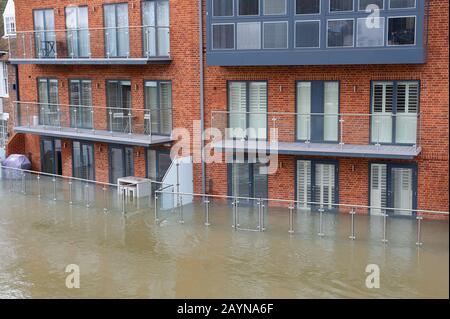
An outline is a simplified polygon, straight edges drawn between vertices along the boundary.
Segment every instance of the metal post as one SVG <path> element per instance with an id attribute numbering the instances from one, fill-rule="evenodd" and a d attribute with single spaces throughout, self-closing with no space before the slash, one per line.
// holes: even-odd
<path id="1" fill-rule="evenodd" d="M 22 194 L 26 195 L 26 176 L 24 172 L 22 172 Z"/>
<path id="2" fill-rule="evenodd" d="M 22 34 L 22 38 L 23 52 L 23 56 L 25 59 L 26 55 L 26 51 L 25 38 L 25 34 Z"/>
<path id="3" fill-rule="evenodd" d="M 379 147 L 380 145 L 380 121 L 378 117 L 376 117 L 377 131 L 377 141 L 376 146 Z"/>
<path id="4" fill-rule="evenodd" d="M 293 218 L 294 212 L 294 204 L 291 204 L 288 209 L 289 209 L 289 233 L 292 234 L 295 232 L 294 229 L 294 216 Z"/>
<path id="5" fill-rule="evenodd" d="M 383 243 L 387 243 L 388 241 L 386 236 L 387 234 L 387 219 L 388 215 L 386 211 L 384 211 L 383 218 L 383 237 L 382 241 Z"/>
<path id="6" fill-rule="evenodd" d="M 155 218 L 155 222 L 156 224 L 159 220 L 158 215 L 158 207 L 157 205 L 158 201 L 158 197 L 156 193 L 155 192 L 154 204 L 155 202 L 154 209 Z"/>
<path id="7" fill-rule="evenodd" d="M 233 226 L 234 230 L 238 230 L 238 220 L 237 222 L 238 214 L 238 202 L 237 198 L 234 198 L 234 200 L 232 204 L 233 208 Z"/>
<path id="8" fill-rule="evenodd" d="M 122 214 L 126 214 L 126 197 L 125 188 L 122 188 L 122 195 L 121 193 L 122 201 Z"/>
<path id="9" fill-rule="evenodd" d="M 57 200 L 56 193 L 56 178 L 53 178 L 53 198 L 55 202 Z"/>
<path id="10" fill-rule="evenodd" d="M 89 197 L 89 185 L 90 184 L 86 183 L 85 188 L 85 197 L 86 207 L 89 208 L 90 208 Z"/>
<path id="11" fill-rule="evenodd" d="M 28 124 L 28 127 L 31 127 L 31 119 L 29 113 L 29 106 L 27 103 L 26 110 L 26 116 Z"/>
<path id="12" fill-rule="evenodd" d="M 129 111 L 129 133 L 127 134 L 132 135 L 132 114 L 130 110 Z"/>
<path id="13" fill-rule="evenodd" d="M 265 207 L 264 202 L 265 201 L 261 200 L 261 218 L 262 226 L 261 231 L 265 231 L 266 230 L 265 225 Z"/>
<path id="14" fill-rule="evenodd" d="M 107 214 L 108 210 L 107 192 L 106 192 L 107 190 L 105 186 L 102 188 L 103 192 L 104 207 L 103 210 L 105 214 L 106 212 Z"/>
<path id="15" fill-rule="evenodd" d="M 91 115 L 91 119 L 92 133 L 95 134 L 95 130 L 94 119 L 94 110 L 92 106 L 91 108 L 91 112 L 90 110 Z"/>
<path id="16" fill-rule="evenodd" d="M 310 142 L 311 134 L 311 127 L 310 129 L 311 123 L 310 123 L 311 121 L 311 115 L 307 117 L 307 122 L 306 120 L 307 128 L 307 132 L 306 132 L 307 134 L 305 143 L 309 146 Z"/>
<path id="17" fill-rule="evenodd" d="M 74 112 L 74 119 L 75 131 L 78 133 L 79 132 L 78 127 L 78 120 L 77 111 L 77 107 L 75 107 Z"/>
<path id="18" fill-rule="evenodd" d="M 344 144 L 343 137 L 343 129 L 344 119 L 339 119 L 340 127 L 340 142 L 339 144 L 341 148 L 342 149 L 345 143 Z"/>
<path id="19" fill-rule="evenodd" d="M 257 227 L 260 232 L 262 231 L 262 218 L 261 203 L 261 199 L 259 199 L 257 200 L 258 216 L 258 227 Z"/>
<path id="20" fill-rule="evenodd" d="M 351 219 L 351 236 L 350 234 L 349 239 L 354 240 L 356 239 L 355 234 L 355 225 L 354 220 L 356 212 L 355 209 L 352 208 L 351 213 L 350 211 Z"/>
<path id="21" fill-rule="evenodd" d="M 208 198 L 207 197 L 204 201 L 205 205 L 205 226 L 210 226 L 209 217 L 209 206 L 210 202 Z"/>
<path id="22" fill-rule="evenodd" d="M 71 181 L 69 181 L 69 205 L 73 205 L 73 182 Z"/>
<path id="23" fill-rule="evenodd" d="M 37 176 L 38 192 L 38 199 L 41 199 L 41 195 L 40 184 L 40 175 Z"/>
<path id="24" fill-rule="evenodd" d="M 422 216 L 418 216 L 416 217 L 417 221 L 417 240 L 416 245 L 419 247 L 423 245 L 423 242 L 421 240 L 421 222 L 423 219 L 423 217 Z"/>
<path id="25" fill-rule="evenodd" d="M 110 108 L 109 113 L 109 123 L 110 129 L 109 127 L 110 133 L 112 136 L 113 134 L 113 128 L 112 115 L 112 111 Z"/>
<path id="26" fill-rule="evenodd" d="M 323 229 L 323 214 L 324 210 L 325 209 L 321 208 L 317 211 L 319 211 L 319 229 L 318 236 L 324 236 Z"/>

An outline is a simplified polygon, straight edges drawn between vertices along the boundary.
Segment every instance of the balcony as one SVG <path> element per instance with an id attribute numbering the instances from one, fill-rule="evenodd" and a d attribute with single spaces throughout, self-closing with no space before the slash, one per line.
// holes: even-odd
<path id="1" fill-rule="evenodd" d="M 413 159 L 421 153 L 421 114 L 390 114 L 386 113 L 368 114 L 331 114 L 327 113 L 317 114 L 287 113 L 270 113 L 213 111 L 211 117 L 211 127 L 216 129 L 213 145 L 214 148 L 227 152 L 245 152 L 249 153 L 268 152 L 289 155 L 300 155 L 391 159 Z"/>
<path id="2" fill-rule="evenodd" d="M 98 64 L 139 65 L 143 65 L 151 63 L 170 63 L 170 27 L 131 26 L 129 27 L 77 29 L 17 32 L 16 36 L 8 38 L 10 57 L 10 62 L 14 64 L 35 64 L 92 65 Z"/>
<path id="3" fill-rule="evenodd" d="M 392 64 L 421 64 L 426 62 L 426 45 L 428 12 L 424 0 L 407 0 L 403 1 L 385 0 L 362 1 L 354 0 L 324 0 L 280 1 L 270 4 L 265 1 L 249 0 L 246 7 L 236 0 L 225 3 L 220 0 L 207 0 L 207 63 L 211 66 L 254 66 L 277 65 L 329 65 Z"/>
<path id="4" fill-rule="evenodd" d="M 18 133 L 31 134 L 69 139 L 84 140 L 147 147 L 171 142 L 172 120 L 172 109 L 145 109 L 110 107 L 86 106 L 28 102 L 15 102 L 15 114 L 14 131 Z"/>

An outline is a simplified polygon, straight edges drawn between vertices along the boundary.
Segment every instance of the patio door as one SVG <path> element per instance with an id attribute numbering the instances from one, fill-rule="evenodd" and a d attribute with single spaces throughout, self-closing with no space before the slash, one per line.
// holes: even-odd
<path id="1" fill-rule="evenodd" d="M 112 80 L 107 82 L 107 90 L 108 126 L 110 131 L 113 131 L 125 133 L 129 133 L 131 129 L 131 117 L 130 119 L 131 111 L 131 81 L 118 81 Z"/>
<path id="2" fill-rule="evenodd" d="M 40 78 L 38 81 L 38 89 L 39 113 L 39 124 L 47 126 L 59 126 L 60 115 L 58 111 L 58 105 L 59 101 L 58 94 L 58 80 L 54 79 Z"/>
<path id="3" fill-rule="evenodd" d="M 35 40 L 35 44 L 36 54 L 38 58 L 55 58 L 57 54 L 55 26 L 54 13 L 53 9 L 45 9 L 43 10 L 34 10 L 33 13 L 34 22 Z"/>
<path id="4" fill-rule="evenodd" d="M 92 99 L 92 82 L 89 80 L 70 80 L 69 84 L 70 96 L 70 114 L 71 126 L 72 128 L 93 129 Z"/>
<path id="5" fill-rule="evenodd" d="M 66 15 L 67 43 L 68 57 L 73 58 L 86 58 L 90 57 L 90 44 L 88 16 L 88 6 L 83 6 L 81 7 L 66 7 L 65 11 Z"/>
<path id="6" fill-rule="evenodd" d="M 57 139 L 47 138 L 41 138 L 41 171 L 44 173 L 62 175 L 62 165 L 61 140 Z"/>
<path id="7" fill-rule="evenodd" d="M 410 210 L 415 209 L 416 205 L 417 189 L 417 172 L 415 167 L 411 165 L 385 164 L 371 164 L 370 197 L 370 206 L 375 206 L 371 210 L 371 214 L 381 214 L 385 212 L 380 208 L 395 208 L 387 213 L 392 215 L 409 216 L 414 215 Z"/>
<path id="8" fill-rule="evenodd" d="M 338 142 L 339 128 L 338 129 L 339 97 L 339 82 L 333 81 L 301 81 L 297 83 L 297 139 L 317 143 L 332 142 Z"/>
<path id="9" fill-rule="evenodd" d="M 130 53 L 129 28 L 128 15 L 128 3 L 122 3 L 118 4 L 104 4 L 105 43 L 106 55 L 107 58 L 122 57 L 129 57 Z"/>
<path id="10" fill-rule="evenodd" d="M 95 171 L 94 152 L 94 148 L 93 144 L 77 141 L 73 141 L 73 177 L 89 180 L 95 180 Z"/>
<path id="11" fill-rule="evenodd" d="M 109 162 L 110 178 L 110 183 L 116 184 L 118 179 L 123 177 L 134 176 L 134 152 L 132 147 L 116 146 L 110 146 Z"/>
<path id="12" fill-rule="evenodd" d="M 268 176 L 265 171 L 264 165 L 257 163 L 234 163 L 230 164 L 232 181 L 231 182 L 231 196 L 256 198 L 268 198 Z M 240 200 L 241 203 L 245 203 L 245 200 Z"/>

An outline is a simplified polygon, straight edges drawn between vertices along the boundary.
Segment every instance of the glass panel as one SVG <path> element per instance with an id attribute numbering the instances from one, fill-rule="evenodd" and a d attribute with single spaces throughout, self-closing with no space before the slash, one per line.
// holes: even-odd
<path id="1" fill-rule="evenodd" d="M 117 41 L 118 45 L 117 52 L 118 56 L 122 57 L 126 57 L 130 55 L 129 40 L 128 17 L 128 4 L 119 4 L 116 9 L 117 23 Z"/>
<path id="2" fill-rule="evenodd" d="M 123 177 L 133 176 L 134 174 L 134 152 L 133 148 L 127 148 L 129 147 L 125 148 L 125 176 Z"/>
<path id="3" fill-rule="evenodd" d="M 247 101 L 246 84 L 245 82 L 229 82 L 229 109 L 230 113 L 229 115 L 230 129 L 234 129 L 230 134 L 230 138 L 245 138 L 246 134 L 247 122 L 246 105 Z"/>
<path id="4" fill-rule="evenodd" d="M 156 32 L 155 25 L 156 27 L 155 10 L 155 1 L 142 1 L 142 13 L 144 29 L 144 50 L 146 55 L 151 56 L 156 56 Z"/>
<path id="5" fill-rule="evenodd" d="M 392 143 L 393 107 L 393 94 L 394 86 L 393 82 L 374 82 L 372 89 L 372 130 L 371 134 L 372 138 L 372 143 Z"/>
<path id="6" fill-rule="evenodd" d="M 160 134 L 170 135 L 172 130 L 172 89 L 171 82 L 160 82 Z"/>
<path id="7" fill-rule="evenodd" d="M 320 12 L 320 0 L 296 0 L 296 14 L 319 14 Z"/>
<path id="8" fill-rule="evenodd" d="M 164 179 L 164 178 L 172 163 L 171 156 L 170 158 L 170 153 L 160 152 L 158 152 L 158 180 L 162 182 Z"/>
<path id="9" fill-rule="evenodd" d="M 413 170 L 410 168 L 392 168 L 392 177 L 393 199 L 393 208 L 408 209 L 413 209 Z M 394 214 L 401 215 L 405 215 L 410 216 L 412 213 L 409 211 L 404 211 L 396 210 Z"/>
<path id="10" fill-rule="evenodd" d="M 311 196 L 311 161 L 298 160 L 297 163 L 297 201 L 299 202 L 298 207 L 301 208 L 306 209 L 310 207 L 308 203 L 312 201 Z"/>
<path id="11" fill-rule="evenodd" d="M 335 203 L 335 165 L 331 164 L 315 164 L 315 202 L 320 203 L 320 207 L 323 208 L 331 209 L 333 208 L 332 204 Z"/>
<path id="12" fill-rule="evenodd" d="M 286 0 L 264 0 L 264 14 L 267 15 L 282 15 L 286 14 Z"/>
<path id="13" fill-rule="evenodd" d="M 353 47 L 353 32 L 354 24 L 353 20 L 328 20 L 328 47 Z"/>
<path id="14" fill-rule="evenodd" d="M 41 159 L 42 171 L 45 173 L 54 174 L 55 160 L 54 145 L 52 140 L 42 140 L 42 150 L 43 154 L 41 155 Z"/>
<path id="15" fill-rule="evenodd" d="M 170 48 L 170 39 L 169 24 L 170 26 L 169 18 L 170 14 L 169 13 L 169 1 L 159 1 L 157 7 L 157 26 L 159 27 L 157 32 L 158 36 L 158 56 L 169 56 Z"/>
<path id="16" fill-rule="evenodd" d="M 125 173 L 123 160 L 124 156 L 122 148 L 118 148 L 112 147 L 110 150 L 110 172 L 111 176 L 110 181 L 115 184 L 117 183 L 117 179 L 123 177 L 124 177 Z"/>
<path id="17" fill-rule="evenodd" d="M 415 4 L 416 0 L 390 0 L 390 8 L 415 8 Z"/>
<path id="18" fill-rule="evenodd" d="M 338 122 L 339 102 L 339 82 L 325 82 L 324 85 L 324 141 L 338 141 Z"/>
<path id="19" fill-rule="evenodd" d="M 336 12 L 349 11 L 353 11 L 353 0 L 329 0 L 329 5 L 330 12 Z"/>
<path id="20" fill-rule="evenodd" d="M 130 117 L 129 117 L 131 110 L 131 83 L 128 81 L 107 81 L 107 92 L 108 122 L 110 130 L 127 133 L 131 132 L 130 131 Z"/>
<path id="21" fill-rule="evenodd" d="M 263 199 L 268 198 L 268 184 L 267 165 L 259 163 L 252 164 L 253 168 L 253 194 L 251 194 L 251 197 L 257 198 L 261 198 Z"/>
<path id="22" fill-rule="evenodd" d="M 259 0 L 238 0 L 239 2 L 239 15 L 259 15 Z"/>
<path id="23" fill-rule="evenodd" d="M 82 148 L 83 160 L 82 159 L 84 174 L 83 172 L 84 179 L 91 180 L 95 180 L 94 173 L 94 161 L 93 146 L 88 144 L 82 144 Z"/>
<path id="24" fill-rule="evenodd" d="M 379 208 L 371 208 L 370 213 L 374 215 L 379 215 L 384 213 L 380 208 L 387 207 L 387 164 L 371 164 L 370 197 L 370 206 L 377 207 Z"/>
<path id="25" fill-rule="evenodd" d="M 417 136 L 417 124 L 418 120 L 417 115 L 419 103 L 419 84 L 416 82 L 399 82 L 397 85 L 397 103 L 396 126 L 396 143 L 416 144 Z"/>
<path id="26" fill-rule="evenodd" d="M 310 129 L 311 121 L 311 82 L 297 82 L 297 112 L 299 113 L 297 116 L 297 140 L 310 140 L 311 136 L 310 137 L 311 127 Z"/>
<path id="27" fill-rule="evenodd" d="M 415 45 L 415 25 L 416 17 L 399 17 L 397 18 L 388 18 L 388 45 Z"/>
<path id="28" fill-rule="evenodd" d="M 234 49 L 234 24 L 223 24 L 221 25 L 214 25 L 212 26 L 213 36 L 213 49 Z"/>
<path id="29" fill-rule="evenodd" d="M 372 11 L 377 8 L 381 11 L 384 7 L 384 0 L 359 0 L 359 10 L 364 11 L 367 9 L 371 11 Z"/>
<path id="30" fill-rule="evenodd" d="M 88 7 L 66 7 L 66 26 L 68 30 L 67 34 L 68 56 L 73 58 L 84 57 L 89 57 L 90 53 L 89 33 L 88 26 Z"/>
<path id="31" fill-rule="evenodd" d="M 296 42 L 295 46 L 298 48 L 318 48 L 320 45 L 320 21 L 297 21 L 295 25 L 296 27 Z"/>
<path id="32" fill-rule="evenodd" d="M 384 18 L 362 18 L 357 21 L 358 25 L 357 36 L 357 47 L 369 47 L 384 46 Z"/>
<path id="33" fill-rule="evenodd" d="M 91 81 L 85 80 L 82 81 L 78 80 L 70 80 L 70 95 L 71 123 L 71 127 L 88 129 L 92 129 L 92 88 Z"/>
<path id="34" fill-rule="evenodd" d="M 116 25 L 117 27 L 115 5 L 104 5 L 104 16 L 105 34 L 105 38 L 106 46 L 105 44 L 106 54 L 107 57 L 113 57 L 117 56 L 117 34 Z"/>
<path id="35" fill-rule="evenodd" d="M 83 178 L 82 169 L 81 146 L 80 142 L 74 141 L 73 144 L 73 154 L 72 152 L 73 158 L 73 170 L 72 168 L 73 173 L 73 177 L 79 178 Z"/>
<path id="36" fill-rule="evenodd" d="M 258 22 L 253 22 L 251 23 L 237 23 L 237 49 L 261 49 L 261 24 Z"/>
<path id="37" fill-rule="evenodd" d="M 36 53 L 39 58 L 54 58 L 56 53 L 56 36 L 54 30 L 54 14 L 52 9 L 48 10 L 34 10 L 34 26 L 36 31 L 35 35 Z"/>
<path id="38" fill-rule="evenodd" d="M 245 197 L 250 197 L 250 165 L 246 163 L 233 163 L 232 166 L 232 196 Z"/>
<path id="39" fill-rule="evenodd" d="M 147 177 L 152 180 L 155 181 L 157 180 L 156 169 L 156 151 L 154 150 L 148 149 L 147 152 Z"/>
<path id="40" fill-rule="evenodd" d="M 260 82 L 251 82 L 249 85 L 249 113 L 250 111 L 249 120 L 249 130 L 248 134 L 249 138 L 253 138 L 266 139 L 267 137 L 267 84 Z"/>
<path id="41" fill-rule="evenodd" d="M 233 16 L 233 0 L 213 0 L 213 16 Z"/>
<path id="42" fill-rule="evenodd" d="M 287 48 L 288 44 L 288 39 L 287 35 L 288 31 L 288 24 L 285 22 L 273 22 L 269 23 L 264 23 L 264 49 L 280 49 Z"/>

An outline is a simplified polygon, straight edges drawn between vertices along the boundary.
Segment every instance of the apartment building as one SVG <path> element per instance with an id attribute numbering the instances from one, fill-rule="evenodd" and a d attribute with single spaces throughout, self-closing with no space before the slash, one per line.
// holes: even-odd
<path id="1" fill-rule="evenodd" d="M 243 154 L 244 160 L 227 163 L 194 164 L 194 190 L 211 194 L 297 200 L 301 209 L 309 209 L 313 201 L 326 210 L 333 210 L 336 203 L 398 208 L 397 215 L 411 215 L 411 209 L 448 211 L 448 0 L 244 0 L 50 1 L 29 1 L 15 0 L 17 36 L 10 44 L 10 62 L 18 66 L 18 86 L 21 95 L 14 107 L 14 133 L 8 147 L 9 153 L 19 152 L 29 155 L 36 170 L 115 183 L 119 177 L 133 175 L 162 180 L 171 162 L 168 151 L 175 144 L 171 128 L 186 127 L 194 138 L 194 120 L 202 120 L 205 128 L 216 127 L 224 134 L 213 146 L 228 158 Z M 261 168 L 268 165 L 254 160 L 261 147 L 264 153 L 278 153 L 276 173 L 266 175 Z M 370 209 L 371 214 L 383 213 L 378 209 Z"/>

